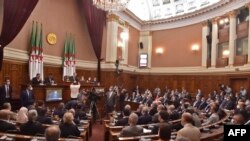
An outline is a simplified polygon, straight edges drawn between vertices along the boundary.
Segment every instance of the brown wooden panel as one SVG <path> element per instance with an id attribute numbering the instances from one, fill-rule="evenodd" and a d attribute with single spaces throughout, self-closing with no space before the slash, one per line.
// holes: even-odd
<path id="1" fill-rule="evenodd" d="M 227 28 L 219 29 L 218 34 L 219 43 L 222 43 L 230 41 L 229 40 L 229 27 L 225 27 Z"/>
<path id="2" fill-rule="evenodd" d="M 223 67 L 228 66 L 228 58 L 217 58 L 216 61 L 216 67 Z"/>
<path id="3" fill-rule="evenodd" d="M 235 56 L 234 59 L 234 66 L 241 66 L 247 63 L 247 55 L 237 55 L 239 56 Z"/>
<path id="4" fill-rule="evenodd" d="M 135 88 L 137 84 L 143 92 L 147 87 L 151 90 L 157 87 L 161 88 L 163 91 L 167 85 L 171 89 L 177 89 L 180 91 L 182 87 L 186 88 L 188 92 L 192 93 L 196 93 L 198 88 L 202 90 L 202 92 L 206 95 L 214 90 L 218 90 L 218 85 L 223 84 L 228 85 L 230 81 L 229 81 L 232 76 L 247 78 L 250 76 L 250 74 L 241 74 L 241 72 L 237 72 L 234 74 L 218 74 L 214 73 L 204 74 L 176 74 L 172 75 L 156 74 L 146 74 L 148 73 L 141 74 L 129 72 L 125 72 L 121 73 L 118 77 L 114 71 L 115 70 L 106 70 L 101 72 L 101 85 L 107 89 L 110 85 L 118 85 L 128 89 L 130 94 Z M 28 67 L 27 63 L 21 62 L 23 63 L 12 61 L 3 61 L 3 68 L 0 74 L 0 83 L 3 83 L 6 76 L 10 77 L 13 87 L 13 93 L 15 99 L 19 98 L 21 90 L 21 85 L 29 82 L 28 73 Z M 62 70 L 61 66 L 48 66 L 45 64 L 44 72 L 46 77 L 50 71 L 54 76 L 55 80 L 59 83 L 63 82 L 62 81 Z M 92 78 L 96 76 L 96 70 L 91 70 L 77 69 L 78 76 L 84 76 L 86 80 L 86 78 L 90 77 Z M 249 82 L 247 82 L 247 85 L 250 86 Z"/>
<path id="5" fill-rule="evenodd" d="M 237 31 L 236 29 L 237 34 L 237 38 L 243 38 L 248 36 L 248 34 L 249 22 L 247 21 L 245 21 L 237 25 Z"/>

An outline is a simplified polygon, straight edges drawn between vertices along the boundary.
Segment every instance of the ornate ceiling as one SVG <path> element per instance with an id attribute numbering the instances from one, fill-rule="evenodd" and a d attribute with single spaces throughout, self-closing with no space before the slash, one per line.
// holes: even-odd
<path id="1" fill-rule="evenodd" d="M 129 4 L 127 5 L 127 9 L 131 12 L 142 21 L 150 21 L 166 19 L 171 18 L 182 15 L 199 10 L 214 4 L 222 0 L 130 0 Z"/>

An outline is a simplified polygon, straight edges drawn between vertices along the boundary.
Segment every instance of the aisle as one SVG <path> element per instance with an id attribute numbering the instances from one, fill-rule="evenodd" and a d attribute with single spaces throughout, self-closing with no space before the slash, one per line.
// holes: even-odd
<path id="1" fill-rule="evenodd" d="M 103 141 L 104 139 L 104 128 L 103 124 L 101 124 L 98 122 L 94 124 L 92 128 L 92 137 L 90 137 L 89 141 Z"/>

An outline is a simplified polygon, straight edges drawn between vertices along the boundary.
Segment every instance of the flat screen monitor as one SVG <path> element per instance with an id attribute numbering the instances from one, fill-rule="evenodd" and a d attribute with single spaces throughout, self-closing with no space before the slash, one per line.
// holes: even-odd
<path id="1" fill-rule="evenodd" d="M 47 88 L 46 91 L 46 102 L 57 101 L 61 101 L 62 99 L 62 88 Z"/>

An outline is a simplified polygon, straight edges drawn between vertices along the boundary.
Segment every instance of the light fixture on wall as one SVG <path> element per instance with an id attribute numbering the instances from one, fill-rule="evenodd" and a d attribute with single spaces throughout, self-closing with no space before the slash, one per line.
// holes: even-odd
<path id="1" fill-rule="evenodd" d="M 195 45 L 192 45 L 191 49 L 193 52 L 197 52 L 199 49 L 199 45 L 197 44 L 193 44 Z"/>
<path id="2" fill-rule="evenodd" d="M 229 23 L 229 19 L 226 17 L 227 18 L 223 18 L 219 20 L 219 24 L 221 25 L 228 24 Z"/>
<path id="3" fill-rule="evenodd" d="M 163 48 L 157 48 L 156 50 L 156 54 L 163 54 Z"/>
<path id="4" fill-rule="evenodd" d="M 121 32 L 120 34 L 120 38 L 123 40 L 128 40 L 129 37 L 128 32 Z"/>
<path id="5" fill-rule="evenodd" d="M 93 5 L 100 9 L 102 9 L 102 10 L 111 12 L 114 11 L 121 11 L 126 9 L 126 7 L 130 0 L 93 0 Z"/>
<path id="6" fill-rule="evenodd" d="M 231 52 L 227 49 L 225 50 L 223 50 L 222 54 L 224 58 L 228 57 L 230 53 Z"/>

